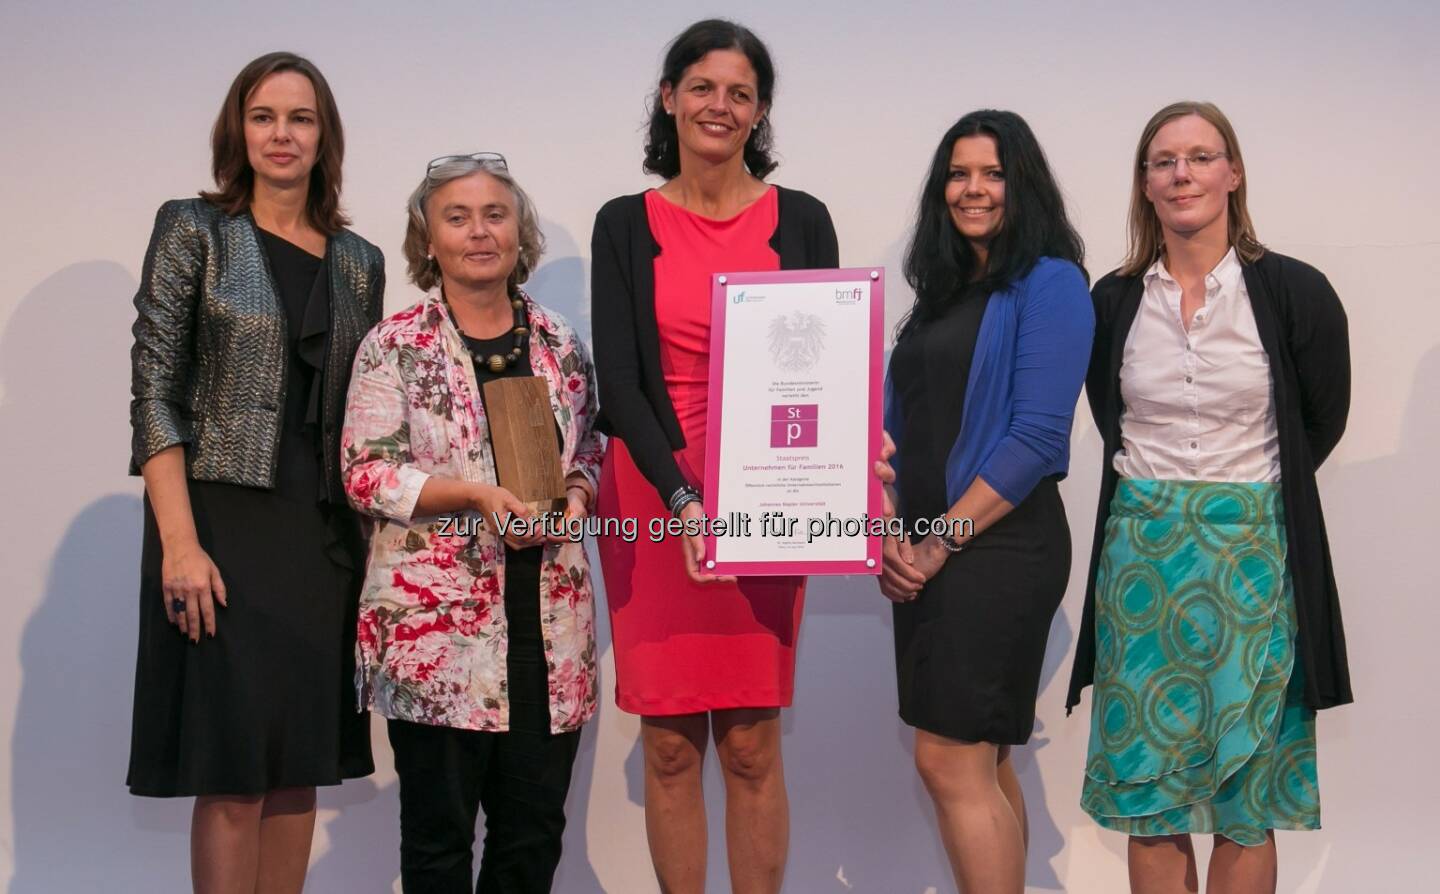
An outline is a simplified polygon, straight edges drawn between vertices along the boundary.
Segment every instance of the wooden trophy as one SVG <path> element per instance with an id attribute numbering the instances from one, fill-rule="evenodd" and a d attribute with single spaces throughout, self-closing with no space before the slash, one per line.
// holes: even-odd
<path id="1" fill-rule="evenodd" d="M 538 515 L 553 511 L 564 511 L 566 504 L 566 489 L 547 381 L 538 376 L 500 378 L 485 383 L 482 388 L 495 459 L 498 482 Z"/>

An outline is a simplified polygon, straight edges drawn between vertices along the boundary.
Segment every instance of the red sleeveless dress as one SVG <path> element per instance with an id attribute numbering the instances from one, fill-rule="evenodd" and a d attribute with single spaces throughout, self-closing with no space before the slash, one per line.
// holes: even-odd
<path id="1" fill-rule="evenodd" d="M 684 714 L 726 708 L 788 706 L 792 700 L 796 640 L 803 607 L 804 577 L 748 577 L 735 583 L 695 584 L 686 575 L 680 542 L 670 537 L 654 543 L 648 535 L 651 520 L 671 517 L 650 482 L 640 473 L 621 439 L 611 438 L 604 459 L 597 508 L 599 517 L 638 518 L 639 538 L 632 544 L 619 537 L 597 538 L 611 623 L 618 707 L 627 712 L 651 716 Z M 712 273 L 779 270 L 779 258 L 768 243 L 778 223 L 778 198 L 773 188 L 738 215 L 722 222 L 699 216 L 650 191 L 645 196 L 649 226 L 662 251 L 654 261 L 656 307 L 662 372 L 687 445 L 674 455 L 684 475 L 697 488 L 703 483 L 708 388 Z"/>

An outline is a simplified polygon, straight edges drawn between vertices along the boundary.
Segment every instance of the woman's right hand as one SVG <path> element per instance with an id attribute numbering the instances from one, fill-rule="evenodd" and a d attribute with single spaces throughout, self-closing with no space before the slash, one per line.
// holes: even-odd
<path id="1" fill-rule="evenodd" d="M 217 566 L 196 540 L 174 548 L 162 550 L 162 591 L 167 619 L 193 642 L 199 642 L 202 631 L 211 638 L 215 635 L 216 625 L 215 603 L 223 607 L 228 605 L 226 590 Z"/>
<path id="2" fill-rule="evenodd" d="M 885 597 L 896 603 L 910 602 L 917 598 L 926 581 L 924 574 L 915 567 L 914 549 L 904 536 L 887 536 L 883 537 L 882 554 L 882 572 L 878 579 L 879 588 Z"/>
<path id="3" fill-rule="evenodd" d="M 877 580 L 881 593 L 893 602 L 900 603 L 912 601 L 917 597 L 925 582 L 925 577 L 914 565 L 915 557 L 913 548 L 906 537 L 885 535 L 882 541 L 882 571 Z M 874 464 L 873 473 L 882 482 L 884 519 L 888 522 L 896 517 L 898 499 L 893 486 L 896 480 L 896 474 L 890 461 L 897 449 L 888 431 L 882 430 L 882 445 L 880 459 Z"/>
<path id="4" fill-rule="evenodd" d="M 704 584 L 736 582 L 736 576 L 710 574 L 703 570 L 706 557 L 704 538 L 700 535 L 682 534 L 680 539 L 687 574 L 693 582 Z M 680 518 L 693 526 L 699 526 L 704 517 L 704 512 L 700 502 L 692 501 L 681 509 Z"/>
<path id="5" fill-rule="evenodd" d="M 873 473 L 880 481 L 882 485 L 883 503 L 883 514 L 885 519 L 893 518 L 897 513 L 897 507 L 898 500 L 893 486 L 896 480 L 896 475 L 890 460 L 898 450 L 888 432 L 882 429 L 882 446 L 879 460 L 874 464 Z"/>
<path id="6" fill-rule="evenodd" d="M 513 549 L 520 549 L 541 545 L 545 540 L 543 527 L 537 524 L 523 536 L 514 522 L 530 519 L 532 513 L 529 507 L 506 488 L 496 485 L 477 484 L 472 500 L 472 507 L 480 513 L 486 525 L 496 532 L 505 531 L 503 538 L 505 544 Z"/>

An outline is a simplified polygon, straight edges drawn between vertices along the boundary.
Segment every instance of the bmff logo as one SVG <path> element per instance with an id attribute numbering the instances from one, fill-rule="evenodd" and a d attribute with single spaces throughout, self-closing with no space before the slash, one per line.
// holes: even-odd
<path id="1" fill-rule="evenodd" d="M 837 289 L 835 292 L 835 302 L 837 305 L 842 304 L 856 304 L 860 302 L 864 291 L 859 287 L 850 289 Z"/>
<path id="2" fill-rule="evenodd" d="M 814 447 L 818 445 L 818 405 L 772 405 L 772 418 L 770 447 L 775 448 Z"/>

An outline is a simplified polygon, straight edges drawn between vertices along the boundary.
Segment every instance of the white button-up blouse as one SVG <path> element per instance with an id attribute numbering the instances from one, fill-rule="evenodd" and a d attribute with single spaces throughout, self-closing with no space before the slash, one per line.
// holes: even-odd
<path id="1" fill-rule="evenodd" d="M 1113 459 L 1118 474 L 1129 478 L 1234 482 L 1277 482 L 1280 478 L 1279 452 L 1269 360 L 1262 346 L 1238 257 L 1233 247 L 1206 278 L 1206 302 L 1194 315 L 1188 332 L 1181 317 L 1181 287 L 1158 259 L 1144 275 L 1144 294 L 1125 344 L 1120 375 L 1121 394 L 1124 406 L 1120 422 L 1122 446 Z"/>

